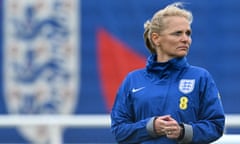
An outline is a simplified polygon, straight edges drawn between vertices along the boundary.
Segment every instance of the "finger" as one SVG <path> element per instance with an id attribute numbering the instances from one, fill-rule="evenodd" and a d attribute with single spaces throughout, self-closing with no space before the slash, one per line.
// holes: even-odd
<path id="1" fill-rule="evenodd" d="M 159 118 L 162 120 L 168 121 L 171 117 L 170 115 L 166 115 L 158 117 Z"/>
<path id="2" fill-rule="evenodd" d="M 171 139 L 175 139 L 179 137 L 177 136 L 175 131 L 168 131 L 166 134 L 167 137 Z"/>
<path id="3" fill-rule="evenodd" d="M 180 129 L 176 127 L 170 127 L 166 128 L 166 129 L 165 133 L 168 138 L 175 139 L 179 137 L 180 133 Z"/>
<path id="4" fill-rule="evenodd" d="M 167 135 L 168 132 L 173 133 L 177 133 L 179 131 L 179 127 L 175 125 L 172 125 L 165 127 L 164 130 Z"/>
<path id="5" fill-rule="evenodd" d="M 170 116 L 168 117 L 168 121 L 175 121 L 175 119 Z"/>
<path id="6" fill-rule="evenodd" d="M 167 135 L 172 135 L 172 132 L 171 131 L 167 131 L 166 134 Z"/>

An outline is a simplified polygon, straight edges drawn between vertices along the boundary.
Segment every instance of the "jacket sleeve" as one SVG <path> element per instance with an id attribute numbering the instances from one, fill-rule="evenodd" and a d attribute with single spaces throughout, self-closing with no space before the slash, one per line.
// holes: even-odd
<path id="1" fill-rule="evenodd" d="M 151 134 L 150 133 L 147 129 L 147 125 L 150 125 L 147 123 L 151 123 L 153 118 L 149 118 L 138 121 L 135 121 L 135 116 L 131 99 L 130 95 L 127 81 L 125 80 L 121 86 L 116 96 L 115 102 L 112 109 L 111 114 L 111 130 L 115 137 L 118 143 L 138 143 L 152 138 Z"/>
<path id="2" fill-rule="evenodd" d="M 209 143 L 214 141 L 221 137 L 224 131 L 225 121 L 225 117 L 223 107 L 221 101 L 219 92 L 214 81 L 209 73 L 207 73 L 205 78 L 203 78 L 201 83 L 200 86 L 200 108 L 198 114 L 198 121 L 195 123 L 189 123 L 192 125 L 193 133 L 193 137 L 192 142 L 195 143 Z"/>

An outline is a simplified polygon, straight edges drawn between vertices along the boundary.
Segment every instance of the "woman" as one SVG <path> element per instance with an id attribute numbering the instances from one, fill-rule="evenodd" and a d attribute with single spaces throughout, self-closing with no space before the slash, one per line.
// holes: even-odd
<path id="1" fill-rule="evenodd" d="M 157 12 L 153 17 L 151 21 L 146 21 L 145 26 L 144 39 L 147 47 L 151 53 L 147 61 L 146 69 L 136 70 L 128 74 L 118 91 L 111 114 L 112 125 L 111 126 L 112 131 L 119 143 L 159 143 L 164 144 L 187 143 L 193 143 L 206 144 L 214 141 L 221 137 L 223 133 L 225 121 L 225 117 L 218 90 L 214 81 L 208 71 L 202 68 L 194 66 L 188 64 L 186 57 L 188 53 L 191 42 L 191 30 L 192 16 L 191 12 L 181 7 L 182 3 L 174 3 Z"/>

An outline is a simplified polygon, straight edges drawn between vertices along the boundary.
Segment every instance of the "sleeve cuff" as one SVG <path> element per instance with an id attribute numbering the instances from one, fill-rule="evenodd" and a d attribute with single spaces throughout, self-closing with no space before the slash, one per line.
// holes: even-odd
<path id="1" fill-rule="evenodd" d="M 157 117 L 152 117 L 147 123 L 146 127 L 147 131 L 148 132 L 150 136 L 154 137 L 158 137 L 158 136 L 155 132 L 154 126 L 154 122 L 156 118 Z"/>
<path id="2" fill-rule="evenodd" d="M 193 135 L 193 130 L 191 125 L 187 124 L 183 124 L 184 128 L 184 135 L 182 139 L 182 140 L 179 141 L 180 144 L 189 143 L 192 141 Z"/>

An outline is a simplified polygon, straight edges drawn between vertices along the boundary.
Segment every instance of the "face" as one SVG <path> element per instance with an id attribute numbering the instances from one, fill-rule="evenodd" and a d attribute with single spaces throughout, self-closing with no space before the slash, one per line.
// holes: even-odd
<path id="1" fill-rule="evenodd" d="M 191 30 L 189 21 L 185 18 L 184 17 L 170 16 L 172 17 L 168 17 L 165 19 L 165 23 L 166 27 L 165 30 L 160 33 L 161 34 L 156 34 L 156 33 L 152 35 L 153 41 L 157 47 L 156 48 L 157 53 L 158 57 L 158 61 L 162 62 L 167 61 L 173 58 L 182 57 L 186 56 L 188 53 L 191 42 Z"/>

